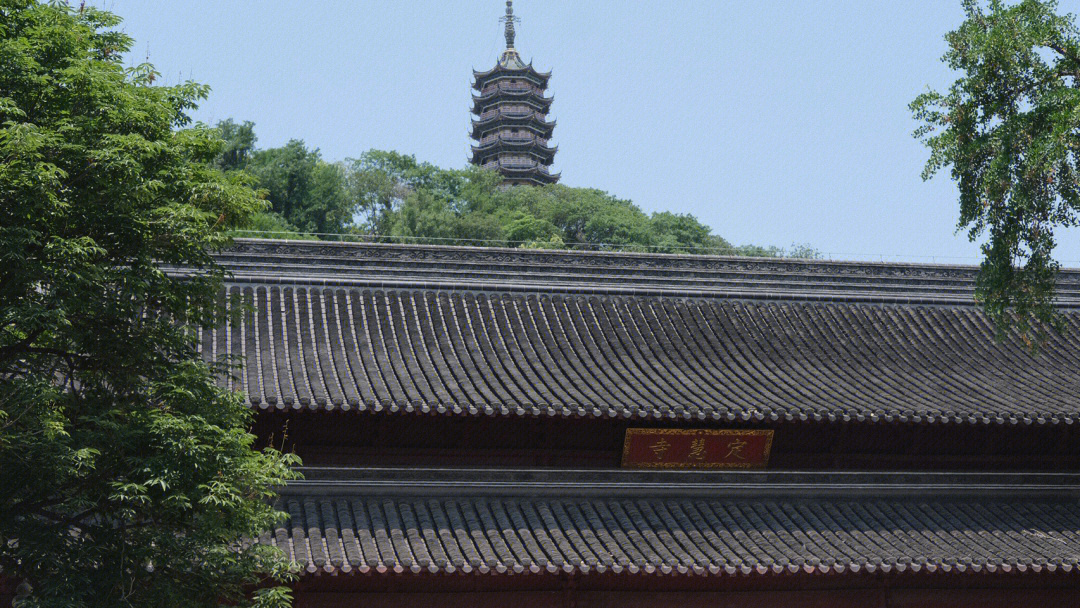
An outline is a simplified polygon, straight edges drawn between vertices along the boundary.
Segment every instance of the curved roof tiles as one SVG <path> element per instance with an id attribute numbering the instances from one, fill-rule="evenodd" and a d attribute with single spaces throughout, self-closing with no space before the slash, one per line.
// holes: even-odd
<path id="1" fill-rule="evenodd" d="M 1080 351 L 1077 344 L 1076 275 L 1065 274 L 1061 293 L 1070 332 L 1053 336 L 1035 357 L 1018 341 L 995 342 L 992 327 L 971 301 L 972 268 L 628 254 L 594 254 L 413 246 L 244 241 L 218 259 L 234 273 L 228 290 L 253 305 L 234 326 L 202 333 L 206 355 L 245 354 L 245 367 L 234 383 L 260 408 L 381 410 L 482 415 L 588 416 L 694 420 L 829 420 L 1070 423 L 1080 418 Z"/>
<path id="2" fill-rule="evenodd" d="M 620 472 L 599 473 L 600 478 L 573 485 L 549 472 L 501 471 L 466 472 L 459 476 L 467 487 L 458 488 L 445 470 L 426 471 L 385 469 L 349 482 L 349 471 L 310 471 L 315 480 L 290 484 L 277 506 L 290 515 L 289 521 L 262 535 L 261 542 L 277 545 L 309 572 L 492 572 L 514 574 L 573 572 L 713 575 L 859 572 L 1072 571 L 1080 565 L 1076 491 L 1062 492 L 1059 484 L 1076 484 L 1072 478 L 1029 479 L 1030 484 L 1005 495 L 997 484 L 1015 482 L 990 476 L 931 477 L 854 475 L 821 488 L 819 479 L 807 479 L 804 491 L 778 489 L 776 481 L 751 474 L 665 476 Z M 668 487 L 669 482 L 697 488 L 690 496 Z M 783 485 L 799 486 L 800 476 L 792 474 Z M 378 482 L 396 480 L 391 488 Z"/>

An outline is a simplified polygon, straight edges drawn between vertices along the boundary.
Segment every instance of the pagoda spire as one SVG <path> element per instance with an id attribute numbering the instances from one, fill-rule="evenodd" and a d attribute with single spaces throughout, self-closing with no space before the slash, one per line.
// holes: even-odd
<path id="1" fill-rule="evenodd" d="M 520 19 L 513 15 L 513 0 L 506 0 L 506 11 L 505 16 L 499 19 L 505 23 L 504 32 L 506 41 L 507 49 L 514 49 L 515 33 L 514 22 L 520 22 Z"/>
<path id="2" fill-rule="evenodd" d="M 479 93 L 473 96 L 473 115 L 471 136 L 477 143 L 472 146 L 471 163 L 501 173 L 504 185 L 543 185 L 557 182 L 560 175 L 549 171 L 557 148 L 549 145 L 555 124 L 546 118 L 553 99 L 545 94 L 550 73 L 542 73 L 522 61 L 514 45 L 516 36 L 514 24 L 520 20 L 514 16 L 512 0 L 506 0 L 506 14 L 499 19 L 505 24 L 504 32 L 507 46 L 500 56 L 494 68 L 485 72 L 474 72 L 473 88 Z"/>

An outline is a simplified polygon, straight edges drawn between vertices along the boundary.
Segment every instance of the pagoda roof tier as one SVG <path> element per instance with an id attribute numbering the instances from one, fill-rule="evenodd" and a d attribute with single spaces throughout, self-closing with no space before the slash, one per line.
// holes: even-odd
<path id="1" fill-rule="evenodd" d="M 507 176 L 506 183 L 510 185 L 521 185 L 517 182 L 525 182 L 529 185 L 536 186 L 543 186 L 557 183 L 560 174 L 555 174 L 536 172 L 523 175 L 513 175 Z"/>
<path id="2" fill-rule="evenodd" d="M 495 91 L 485 95 L 472 97 L 473 101 L 472 113 L 479 114 L 487 107 L 497 103 L 505 102 L 529 105 L 546 113 L 549 109 L 553 101 L 553 97 L 545 97 L 533 92 L 509 91 Z"/>
<path id="3" fill-rule="evenodd" d="M 535 169 L 540 171 L 540 167 L 546 167 L 552 164 L 555 154 L 555 150 L 551 148 L 542 148 L 538 147 L 535 149 L 522 149 L 512 150 L 517 154 L 522 154 L 527 155 L 533 159 L 534 164 L 524 168 L 527 172 Z M 474 164 L 487 166 L 487 163 L 482 160 L 492 152 L 484 152 L 474 146 L 470 158 L 470 163 Z M 507 166 L 512 167 L 515 165 L 507 160 Z M 506 153 L 511 150 L 502 150 Z M 502 170 L 501 166 L 498 170 Z"/>
<path id="4" fill-rule="evenodd" d="M 534 161 L 528 161 L 524 162 L 499 159 L 495 166 L 485 165 L 485 168 L 491 168 L 496 169 L 505 176 L 511 178 L 529 178 L 542 183 L 554 183 L 558 181 L 559 175 L 550 173 L 547 165 L 543 163 Z"/>
<path id="5" fill-rule="evenodd" d="M 1080 520 L 1076 491 L 1080 478 L 1074 474 L 995 474 L 837 473 L 602 471 L 517 469 L 304 468 L 304 478 L 282 488 L 276 507 L 291 517 L 260 536 L 258 542 L 277 546 L 308 575 L 394 573 L 406 577 L 429 573 L 469 575 L 519 574 L 596 576 L 607 572 L 646 577 L 679 574 L 715 578 L 778 575 L 817 581 L 822 574 L 893 573 L 940 577 L 950 573 L 1056 573 L 1070 581 L 1080 576 L 1080 544 L 1075 523 Z"/>
<path id="6" fill-rule="evenodd" d="M 253 407 L 286 410 L 340 410 L 496 416 L 588 417 L 723 424 L 735 421 L 817 421 L 978 425 L 1053 425 L 1080 422 L 1080 271 L 1060 273 L 1057 302 L 1068 332 L 1049 333 L 1036 358 L 1018 336 L 996 341 L 994 327 L 973 299 L 977 267 L 778 259 L 240 239 L 216 258 L 231 274 L 228 290 L 252 303 L 240 326 L 202 332 L 203 353 L 244 355 L 245 366 L 235 382 Z M 528 354 L 506 348 L 507 336 L 528 347 Z"/>
<path id="7" fill-rule="evenodd" d="M 554 148 L 544 148 L 538 147 L 534 149 L 529 149 L 501 150 L 504 152 L 512 151 L 518 154 L 522 154 L 527 155 L 534 159 L 535 164 L 526 168 L 526 170 L 540 169 L 535 165 L 546 167 L 553 163 L 555 152 Z M 497 153 L 490 150 L 483 150 L 474 146 L 470 158 L 470 163 L 478 165 L 487 165 L 483 159 L 488 157 L 491 153 Z M 513 166 L 509 162 L 507 166 Z"/>
<path id="8" fill-rule="evenodd" d="M 514 113 L 502 111 L 497 111 L 494 116 L 479 120 L 473 119 L 471 137 L 477 140 L 481 139 L 483 134 L 493 129 L 506 128 L 524 128 L 544 138 L 550 138 L 556 125 L 556 121 L 547 121 L 533 112 L 521 113 Z"/>
<path id="9" fill-rule="evenodd" d="M 501 62 L 491 69 L 484 72 L 473 70 L 474 81 L 472 87 L 477 90 L 481 90 L 491 82 L 504 79 L 522 79 L 530 81 L 542 88 L 546 88 L 552 72 L 539 72 L 533 68 L 531 62 L 527 64 L 513 63 L 505 67 Z"/>
<path id="10" fill-rule="evenodd" d="M 478 155 L 486 155 L 494 153 L 507 152 L 523 153 L 533 156 L 544 164 L 551 164 L 557 151 L 557 146 L 551 147 L 529 138 L 505 138 L 501 137 L 484 144 L 470 146 L 475 163 Z"/>
<path id="11" fill-rule="evenodd" d="M 536 88 L 524 87 L 520 85 L 504 83 L 497 85 L 496 88 L 488 92 L 477 95 L 473 95 L 473 100 L 485 100 L 493 98 L 497 96 L 504 95 L 516 99 L 532 97 L 550 101 L 552 97 L 544 97 L 543 91 Z"/>

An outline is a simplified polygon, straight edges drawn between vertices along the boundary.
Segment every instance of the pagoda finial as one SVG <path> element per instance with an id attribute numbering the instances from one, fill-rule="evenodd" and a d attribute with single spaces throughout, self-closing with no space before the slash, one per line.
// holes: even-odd
<path id="1" fill-rule="evenodd" d="M 513 15 L 513 11 L 512 0 L 506 0 L 506 15 L 499 20 L 505 22 L 505 27 L 504 31 L 507 47 L 507 49 L 514 49 L 515 34 L 514 23 L 521 20 Z"/>

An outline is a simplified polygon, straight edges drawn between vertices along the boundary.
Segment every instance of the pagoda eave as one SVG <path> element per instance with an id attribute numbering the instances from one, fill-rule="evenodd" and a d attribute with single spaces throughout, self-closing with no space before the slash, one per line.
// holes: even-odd
<path id="1" fill-rule="evenodd" d="M 533 135 L 546 139 L 550 139 L 553 135 L 553 128 L 541 129 L 526 126 L 521 128 L 527 129 Z M 481 140 L 488 129 L 486 128 L 474 128 L 470 133 L 470 138 L 478 141 Z"/>
<path id="2" fill-rule="evenodd" d="M 529 143 L 517 144 L 507 143 L 507 141 L 502 141 L 501 145 L 496 140 L 491 143 L 478 146 L 471 146 L 473 153 L 519 152 L 531 153 L 537 156 L 548 158 L 554 157 L 558 150 L 558 146 L 548 147 L 530 140 Z"/>
<path id="3" fill-rule="evenodd" d="M 552 155 L 558 150 L 558 146 L 551 147 L 535 139 L 523 139 L 519 141 L 507 139 L 499 139 L 471 146 L 472 151 L 481 153 L 486 152 L 491 153 L 503 151 L 512 152 L 527 151 L 525 152 L 542 151 L 545 155 Z"/>
<path id="4" fill-rule="evenodd" d="M 511 69 L 498 64 L 489 70 L 483 71 L 473 70 L 473 74 L 474 78 L 483 78 L 495 75 L 504 74 L 525 74 L 544 79 L 550 78 L 552 72 L 541 72 L 533 67 L 531 62 L 520 69 Z"/>
<path id="5" fill-rule="evenodd" d="M 555 121 L 549 122 L 537 120 L 508 119 L 504 117 L 497 118 L 484 121 L 472 120 L 471 139 L 481 140 L 483 134 L 493 129 L 506 128 L 512 128 L 527 129 L 531 132 L 546 139 L 552 137 L 555 126 Z"/>
<path id="6" fill-rule="evenodd" d="M 501 103 L 507 102 L 528 105 L 538 111 L 546 113 L 550 108 L 553 98 L 549 97 L 542 97 L 530 92 L 513 92 L 504 91 L 482 96 L 473 96 L 473 102 L 472 113 L 478 115 L 482 113 L 487 107 Z"/>
<path id="7" fill-rule="evenodd" d="M 542 87 L 546 87 L 547 83 L 551 76 L 550 72 L 545 73 L 539 72 L 532 68 L 531 64 L 524 69 L 509 69 L 498 66 L 486 72 L 479 72 L 473 70 L 474 78 L 473 89 L 480 90 L 491 81 L 506 78 L 520 78 L 531 81 Z"/>
<path id="8" fill-rule="evenodd" d="M 549 164 L 553 162 L 555 154 L 557 150 L 553 148 L 536 148 L 538 149 L 520 150 L 513 150 L 520 154 L 524 154 L 532 157 L 542 164 Z M 498 152 L 488 149 L 477 148 L 476 146 L 472 146 L 472 154 L 470 158 L 470 163 L 475 164 L 482 164 L 482 159 L 493 154 L 497 154 Z"/>
<path id="9" fill-rule="evenodd" d="M 535 174 L 521 175 L 512 175 L 502 174 L 510 180 L 516 180 L 532 182 L 533 185 L 540 186 L 549 185 L 557 183 L 561 174 L 548 174 L 537 172 Z"/>
<path id="10" fill-rule="evenodd" d="M 539 163 L 530 167 L 525 167 L 478 165 L 482 169 L 495 172 L 502 176 L 504 181 L 504 185 L 508 184 L 513 185 L 520 182 L 528 182 L 532 185 L 540 186 L 554 184 L 558 183 L 561 177 L 561 173 L 553 173 L 542 170 L 545 166 Z"/>
<path id="11" fill-rule="evenodd" d="M 500 96 L 505 95 L 517 100 L 523 98 L 534 98 L 539 101 L 545 101 L 549 103 L 554 98 L 548 97 L 543 97 L 537 90 L 523 89 L 501 88 L 503 89 L 497 89 L 486 94 L 473 95 L 473 101 L 484 101 L 493 100 Z"/>
<path id="12" fill-rule="evenodd" d="M 492 168 L 508 178 L 523 179 L 550 180 L 548 183 L 552 183 L 557 182 L 561 174 L 554 174 L 541 170 L 539 165 L 528 167 L 517 167 L 510 165 L 502 165 Z"/>

